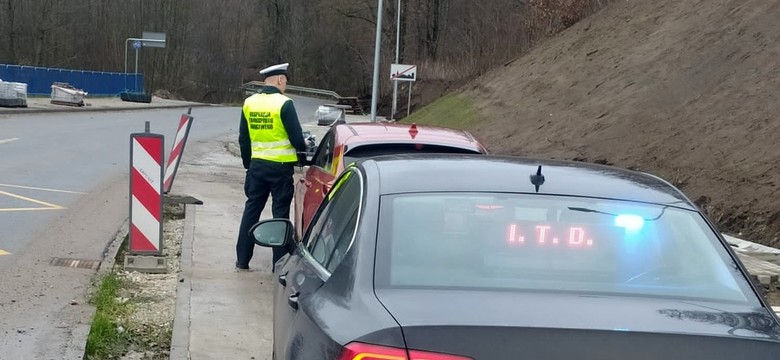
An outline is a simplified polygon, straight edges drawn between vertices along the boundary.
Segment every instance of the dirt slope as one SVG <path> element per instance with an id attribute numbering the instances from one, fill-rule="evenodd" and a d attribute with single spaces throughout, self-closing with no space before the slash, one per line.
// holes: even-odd
<path id="1" fill-rule="evenodd" d="M 577 24 L 513 62 L 492 71 L 463 89 L 487 118 L 472 130 L 493 152 L 595 161 L 652 172 L 673 182 L 709 213 L 723 231 L 772 246 L 780 246 L 780 83 L 780 1 L 754 0 L 648 1 L 628 0 L 618 2 Z"/>

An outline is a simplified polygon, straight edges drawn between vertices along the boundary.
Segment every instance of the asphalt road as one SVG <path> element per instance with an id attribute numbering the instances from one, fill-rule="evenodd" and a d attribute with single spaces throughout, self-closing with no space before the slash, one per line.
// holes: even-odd
<path id="1" fill-rule="evenodd" d="M 180 116 L 187 109 L 167 109 L 106 112 L 72 112 L 20 115 L 0 115 L 0 354 L 1 358 L 66 358 L 70 348 L 84 345 L 71 343 L 89 329 L 89 308 L 83 304 L 95 270 L 71 268 L 50 265 L 52 258 L 62 258 L 101 261 L 107 246 L 128 216 L 129 134 L 144 131 L 144 121 L 150 121 L 151 132 L 165 135 L 166 156 L 170 149 Z M 240 108 L 235 107 L 192 108 L 194 121 L 185 151 L 195 151 L 206 139 L 238 133 Z M 328 101 L 293 96 L 302 123 L 312 122 L 316 107 Z"/>

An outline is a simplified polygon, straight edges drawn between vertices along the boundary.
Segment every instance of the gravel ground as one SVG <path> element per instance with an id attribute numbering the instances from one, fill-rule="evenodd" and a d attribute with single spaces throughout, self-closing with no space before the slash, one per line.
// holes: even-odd
<path id="1" fill-rule="evenodd" d="M 175 308 L 177 282 L 180 271 L 181 242 L 183 233 L 184 219 L 184 206 L 166 206 L 163 238 L 163 251 L 168 263 L 168 273 L 162 274 L 144 274 L 136 272 L 119 271 L 118 275 L 125 287 L 119 300 L 130 304 L 131 310 L 127 317 L 121 321 L 127 325 L 127 331 L 132 334 L 133 341 L 138 348 L 144 350 L 132 350 L 120 359 L 127 360 L 168 359 Z"/>

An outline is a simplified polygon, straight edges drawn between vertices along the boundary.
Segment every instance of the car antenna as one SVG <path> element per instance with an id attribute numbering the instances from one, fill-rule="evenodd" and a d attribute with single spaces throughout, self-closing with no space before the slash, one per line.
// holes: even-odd
<path id="1" fill-rule="evenodd" d="M 544 184 L 545 180 L 544 174 L 543 176 L 542 173 L 542 166 L 540 165 L 539 164 L 536 174 L 534 174 L 530 175 L 530 178 L 531 182 L 535 187 L 536 192 L 540 192 L 539 191 L 540 186 Z"/>

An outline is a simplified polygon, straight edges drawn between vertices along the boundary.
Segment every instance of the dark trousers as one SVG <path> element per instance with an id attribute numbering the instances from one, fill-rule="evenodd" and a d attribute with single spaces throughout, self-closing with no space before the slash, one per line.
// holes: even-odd
<path id="1" fill-rule="evenodd" d="M 247 198 L 241 222 L 236 246 L 237 256 L 237 266 L 247 267 L 252 258 L 255 245 L 253 236 L 249 233 L 250 228 L 258 221 L 270 194 L 273 200 L 272 213 L 274 218 L 284 218 L 289 219 L 291 202 L 293 198 L 294 187 L 293 182 L 294 164 L 285 164 L 253 159 L 247 172 L 244 186 L 244 190 Z M 287 253 L 286 249 L 273 247 L 272 270 L 275 263 Z"/>

